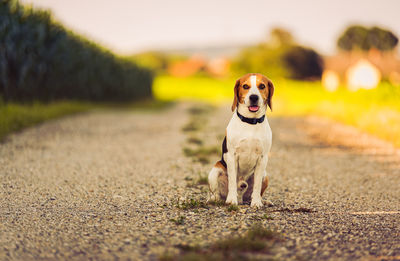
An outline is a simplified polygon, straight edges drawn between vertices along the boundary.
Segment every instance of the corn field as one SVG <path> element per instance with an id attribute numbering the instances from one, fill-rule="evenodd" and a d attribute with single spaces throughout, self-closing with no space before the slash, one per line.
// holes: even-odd
<path id="1" fill-rule="evenodd" d="M 6 101 L 48 101 L 64 99 L 69 99 L 99 101 L 129 101 L 145 97 L 151 96 L 152 72 L 147 69 L 140 67 L 124 58 L 118 57 L 106 50 L 66 29 L 60 24 L 54 21 L 48 11 L 38 10 L 22 6 L 17 0 L 0 0 L 0 97 Z"/>

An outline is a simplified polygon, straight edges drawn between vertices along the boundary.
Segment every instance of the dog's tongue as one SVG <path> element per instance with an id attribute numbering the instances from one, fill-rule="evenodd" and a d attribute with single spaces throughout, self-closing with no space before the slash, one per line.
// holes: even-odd
<path id="1" fill-rule="evenodd" d="M 250 106 L 249 109 L 250 111 L 254 112 L 258 111 L 259 107 L 260 106 Z"/>

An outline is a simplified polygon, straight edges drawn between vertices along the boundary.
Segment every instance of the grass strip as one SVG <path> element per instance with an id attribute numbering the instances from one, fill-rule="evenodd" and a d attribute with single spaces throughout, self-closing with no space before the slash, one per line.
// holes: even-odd
<path id="1" fill-rule="evenodd" d="M 40 123 L 68 115 L 85 112 L 96 109 L 112 109 L 135 110 L 155 111 L 163 109 L 172 104 L 171 102 L 152 100 L 147 100 L 129 103 L 116 104 L 112 103 L 96 103 L 72 101 L 61 101 L 49 103 L 42 103 L 38 102 L 27 104 L 11 102 L 9 103 L 2 102 L 0 96 L 0 142 L 9 134 Z"/>
<path id="2" fill-rule="evenodd" d="M 369 90 L 360 90 L 353 92 L 348 90 L 342 86 L 335 92 L 326 91 L 319 82 L 304 82 L 282 79 L 272 79 L 275 86 L 273 101 L 273 112 L 268 112 L 268 117 L 283 116 L 296 116 L 315 115 L 329 118 L 345 124 L 357 127 L 361 130 L 393 143 L 396 147 L 400 147 L 400 86 L 395 86 L 383 81 L 377 88 Z M 235 79 L 218 79 L 203 77 L 196 77 L 180 78 L 168 76 L 160 76 L 155 79 L 153 93 L 158 99 L 167 101 L 176 100 L 194 100 L 227 106 L 233 100 L 233 90 Z"/>

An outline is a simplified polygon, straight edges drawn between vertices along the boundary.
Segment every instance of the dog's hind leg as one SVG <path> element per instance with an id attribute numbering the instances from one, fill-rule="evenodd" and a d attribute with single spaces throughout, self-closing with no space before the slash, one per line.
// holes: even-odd
<path id="1" fill-rule="evenodd" d="M 218 177 L 218 192 L 221 200 L 225 201 L 228 193 L 228 176 L 226 171 L 225 171 L 221 173 L 220 174 Z"/>
<path id="2" fill-rule="evenodd" d="M 244 199 L 244 195 L 246 192 L 248 188 L 248 184 L 247 182 L 243 180 L 239 180 L 238 183 L 238 204 L 243 204 Z"/>
<path id="3" fill-rule="evenodd" d="M 267 188 L 269 183 L 269 180 L 267 176 L 265 175 L 263 179 L 261 193 L 261 197 Z"/>
<path id="4" fill-rule="evenodd" d="M 219 160 L 211 170 L 208 177 L 209 188 L 210 190 L 209 194 L 208 201 L 212 201 L 225 200 L 228 192 L 228 178 L 226 169 Z"/>
<path id="5" fill-rule="evenodd" d="M 254 182 L 254 175 L 251 175 L 248 179 L 247 181 L 248 187 L 244 194 L 243 195 L 243 202 L 246 203 L 250 203 L 251 199 L 251 195 L 253 190 Z M 268 186 L 269 182 L 268 178 L 265 171 L 264 177 L 262 183 L 261 196 L 263 195 Z"/>

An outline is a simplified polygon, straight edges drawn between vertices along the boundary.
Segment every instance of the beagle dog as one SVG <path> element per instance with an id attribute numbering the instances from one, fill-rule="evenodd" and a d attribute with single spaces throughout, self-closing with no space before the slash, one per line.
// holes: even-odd
<path id="1" fill-rule="evenodd" d="M 210 191 L 208 201 L 225 200 L 227 204 L 241 204 L 251 202 L 251 207 L 260 207 L 263 205 L 262 200 L 262 196 L 268 185 L 268 179 L 266 171 L 268 160 L 268 155 L 271 147 L 272 139 L 272 133 L 266 115 L 268 105 L 272 112 L 272 98 L 274 91 L 274 87 L 272 83 L 268 78 L 261 74 L 255 73 L 251 73 L 243 76 L 237 80 L 234 89 L 234 98 L 232 106 L 233 115 L 226 129 L 226 135 L 222 144 L 222 158 L 214 165 L 209 174 L 208 179 Z"/>

